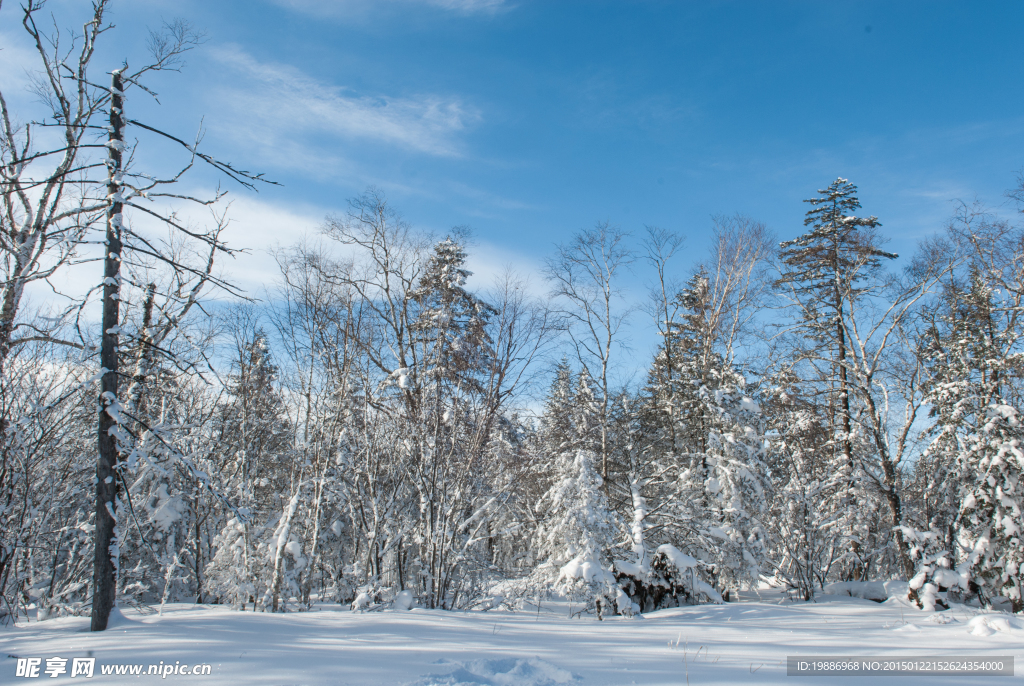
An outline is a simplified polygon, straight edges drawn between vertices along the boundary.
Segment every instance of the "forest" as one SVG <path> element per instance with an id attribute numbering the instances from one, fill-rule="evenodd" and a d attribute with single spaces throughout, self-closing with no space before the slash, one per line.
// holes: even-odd
<path id="1" fill-rule="evenodd" d="M 771 227 L 741 214 L 714 217 L 710 252 L 687 255 L 684 232 L 600 222 L 544 250 L 543 291 L 510 270 L 485 287 L 469 288 L 472 235 L 460 227 L 443 236 L 416 229 L 374 186 L 325 219 L 318 234 L 277 250 L 265 294 L 243 293 L 218 271 L 238 248 L 227 245 L 230 214 L 222 189 L 192 196 L 182 181 L 199 168 L 214 171 L 234 193 L 274 182 L 205 153 L 199 143 L 131 118 L 133 99 L 147 98 L 147 77 L 174 68 L 199 37 L 182 21 L 153 34 L 146 66 L 105 72 L 91 63 L 107 26 L 101 0 L 79 36 L 49 32 L 34 0 L 27 0 L 17 17 L 37 48 L 37 90 L 50 115 L 37 123 L 11 110 L 0 92 L 0 294 L 0 621 L 82 614 L 102 631 L 113 608 L 213 602 L 249 612 L 296 612 L 329 602 L 367 611 L 398 605 L 450 610 L 517 608 L 555 595 L 572 601 L 574 614 L 605 618 L 691 604 L 728 602 L 732 594 L 767 583 L 809 601 L 831 583 L 903 579 L 916 606 L 932 611 L 953 601 L 1024 612 L 1024 452 L 1021 420 L 1024 362 L 1024 179 L 1017 179 L 998 208 L 965 202 L 908 257 L 888 252 L 884 219 L 865 213 L 855 184 L 840 176 L 806 192 L 804 227 Z M 56 300 L 36 298 L 72 269 L 95 273 L 89 292 Z M 167 173 L 147 168 L 135 152 L 154 140 L 174 146 L 182 163 Z M 628 325 L 642 319 L 658 330 L 654 354 L 628 347 Z M 639 303 L 626 285 L 638 277 L 651 288 Z"/>

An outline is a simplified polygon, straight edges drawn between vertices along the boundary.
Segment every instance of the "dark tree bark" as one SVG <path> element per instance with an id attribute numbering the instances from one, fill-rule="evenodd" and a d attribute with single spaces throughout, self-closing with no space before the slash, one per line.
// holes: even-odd
<path id="1" fill-rule="evenodd" d="M 110 204 L 107 217 L 104 264 L 101 358 L 102 375 L 99 401 L 97 481 L 96 490 L 95 548 L 91 631 L 102 631 L 106 629 L 111 612 L 115 606 L 118 578 L 118 538 L 119 456 L 117 442 L 118 417 L 120 410 L 118 397 L 119 375 L 118 345 L 120 338 L 119 325 L 122 203 L 121 198 L 123 135 L 123 84 L 121 71 L 112 73 L 107 191 Z"/>

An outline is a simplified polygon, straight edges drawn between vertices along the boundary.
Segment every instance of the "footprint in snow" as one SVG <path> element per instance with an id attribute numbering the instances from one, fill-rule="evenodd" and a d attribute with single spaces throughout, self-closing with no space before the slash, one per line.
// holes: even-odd
<path id="1" fill-rule="evenodd" d="M 448 663 L 455 667 L 453 671 L 441 674 L 436 673 L 423 676 L 405 686 L 554 686 L 562 684 L 569 684 L 579 681 L 580 677 L 540 659 L 508 659 L 476 660 L 463 663 L 455 662 Z"/>

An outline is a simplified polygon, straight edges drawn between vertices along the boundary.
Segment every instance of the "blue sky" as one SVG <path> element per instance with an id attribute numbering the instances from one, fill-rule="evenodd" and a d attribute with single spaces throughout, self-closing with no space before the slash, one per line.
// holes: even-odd
<path id="1" fill-rule="evenodd" d="M 253 194 L 237 188 L 231 242 L 254 252 L 228 268 L 250 289 L 267 280 L 266 246 L 292 243 L 369 185 L 379 186 L 412 224 L 441 233 L 457 224 L 475 231 L 474 264 L 483 277 L 506 261 L 528 272 L 575 230 L 605 220 L 636 232 L 651 224 L 688 234 L 688 252 L 679 265 L 680 274 L 703 253 L 711 215 L 743 213 L 764 221 L 784 240 L 801 233 L 805 199 L 840 175 L 859 185 L 865 213 L 878 215 L 895 251 L 908 255 L 919 238 L 942 227 L 956 198 L 998 205 L 1024 164 L 1024 56 L 1024 2 L 578 2 L 478 0 L 135 0 L 114 5 L 115 32 L 108 34 L 97 65 L 109 70 L 120 59 L 142 62 L 144 27 L 182 16 L 206 32 L 207 42 L 190 54 L 183 74 L 163 74 L 152 82 L 163 102 L 158 106 L 137 92 L 128 113 L 189 136 L 204 120 L 207 150 L 284 184 Z M 8 84 L 21 55 L 13 4 L 5 3 L 0 14 L 1 67 Z M 49 6 L 62 26 L 77 25 L 82 2 L 53 0 Z M 198 187 L 210 180 L 200 174 L 191 182 Z"/>

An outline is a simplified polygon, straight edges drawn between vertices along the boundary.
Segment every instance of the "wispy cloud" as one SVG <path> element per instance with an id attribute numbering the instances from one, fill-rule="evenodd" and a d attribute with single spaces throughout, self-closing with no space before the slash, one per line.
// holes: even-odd
<path id="1" fill-rule="evenodd" d="M 8 100 L 12 92 L 16 91 L 22 94 L 29 88 L 31 82 L 28 73 L 39 70 L 40 57 L 25 43 L 24 36 L 0 30 L 0 86 Z"/>
<path id="2" fill-rule="evenodd" d="M 402 7 L 419 6 L 466 15 L 475 14 L 493 14 L 511 6 L 506 0 L 269 0 L 277 5 L 317 16 L 325 16 L 364 15 L 370 11 L 383 9 L 388 10 Z"/>
<path id="3" fill-rule="evenodd" d="M 218 107 L 229 110 L 236 125 L 233 135 L 274 154 L 275 161 L 287 165 L 290 158 L 302 167 L 314 160 L 324 161 L 325 139 L 369 140 L 436 156 L 459 156 L 461 152 L 457 135 L 480 119 L 479 113 L 456 98 L 428 95 L 405 97 L 357 94 L 339 85 L 322 82 L 289 65 L 258 61 L 239 47 L 213 49 L 212 57 L 231 72 L 230 87 L 220 89 Z M 332 159 L 332 166 L 343 163 Z"/>

